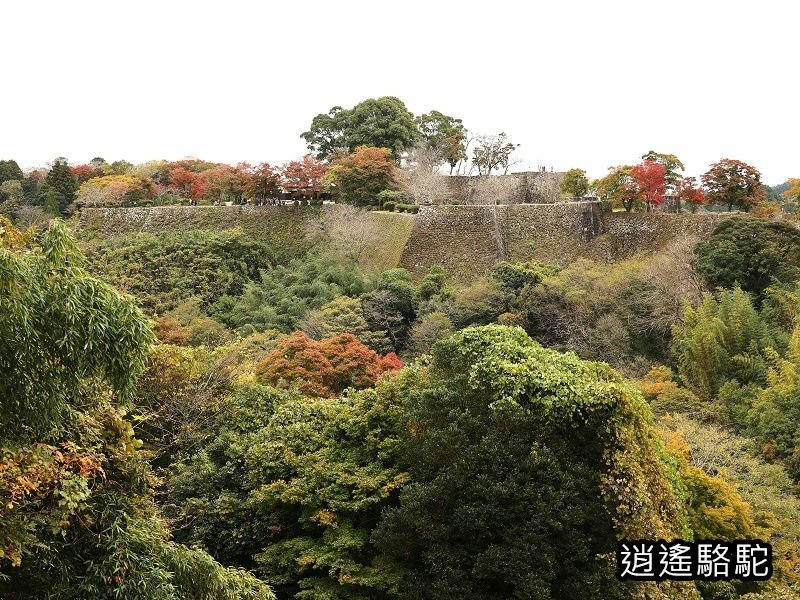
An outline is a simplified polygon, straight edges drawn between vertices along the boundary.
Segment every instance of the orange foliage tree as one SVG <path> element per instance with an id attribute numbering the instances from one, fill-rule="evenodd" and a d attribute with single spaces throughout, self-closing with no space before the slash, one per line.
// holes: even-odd
<path id="1" fill-rule="evenodd" d="M 395 171 L 397 167 L 392 159 L 391 151 L 387 148 L 379 148 L 368 146 L 358 146 L 354 152 L 336 160 L 326 176 L 326 180 L 331 184 L 339 198 L 345 202 L 361 205 L 377 204 L 377 194 L 384 190 L 396 188 Z"/>
<path id="2" fill-rule="evenodd" d="M 206 189 L 205 181 L 202 174 L 190 171 L 183 167 L 179 166 L 171 170 L 169 174 L 169 187 L 175 190 L 184 197 L 188 198 L 195 201 L 204 196 Z"/>
<path id="3" fill-rule="evenodd" d="M 303 332 L 298 331 L 284 340 L 265 357 L 255 370 L 259 382 L 286 388 L 295 385 L 305 394 L 331 398 L 349 387 L 361 389 L 373 386 L 384 372 L 398 370 L 404 365 L 394 353 L 382 357 L 361 342 L 351 334 L 342 334 L 316 342 Z"/>
<path id="4" fill-rule="evenodd" d="M 729 212 L 735 207 L 746 212 L 764 200 L 765 194 L 761 184 L 761 174 L 757 169 L 741 161 L 729 159 L 723 159 L 713 164 L 707 172 L 701 177 L 706 190 L 706 196 L 708 203 L 727 205 Z"/>

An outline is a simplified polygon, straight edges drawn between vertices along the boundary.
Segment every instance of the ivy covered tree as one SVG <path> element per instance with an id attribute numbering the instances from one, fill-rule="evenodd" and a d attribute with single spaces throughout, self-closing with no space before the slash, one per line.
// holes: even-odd
<path id="1" fill-rule="evenodd" d="M 643 537 L 676 535 L 683 530 L 683 513 L 669 483 L 669 469 L 661 459 L 645 401 L 606 366 L 544 349 L 519 329 L 494 325 L 463 330 L 435 345 L 430 361 L 405 370 L 392 382 L 391 394 L 405 406 L 409 427 L 402 433 L 397 450 L 412 482 L 401 491 L 398 505 L 387 510 L 373 538 L 378 547 L 404 567 L 399 598 L 474 599 L 580 597 L 624 598 L 630 593 L 614 578 L 612 566 L 601 557 L 613 553 L 617 536 Z"/>
<path id="2" fill-rule="evenodd" d="M 619 537 L 692 535 L 671 483 L 678 475 L 661 451 L 644 398 L 606 366 L 542 348 L 519 329 L 495 325 L 464 330 L 438 343 L 427 358 L 370 388 L 330 398 L 306 397 L 296 391 L 245 383 L 220 404 L 207 438 L 177 465 L 167 484 L 170 515 L 176 521 L 179 540 L 202 545 L 222 560 L 255 570 L 285 597 L 335 599 L 564 597 L 573 594 L 610 598 L 629 598 L 636 590 L 615 580 L 613 565 L 606 559 Z M 692 587 L 675 585 L 664 597 L 692 598 Z"/>

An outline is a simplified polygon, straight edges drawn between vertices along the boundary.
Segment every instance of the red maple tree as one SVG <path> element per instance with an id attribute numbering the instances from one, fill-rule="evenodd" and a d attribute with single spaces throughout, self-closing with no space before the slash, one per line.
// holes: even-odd
<path id="1" fill-rule="evenodd" d="M 284 166 L 281 174 L 283 187 L 292 197 L 307 198 L 318 198 L 324 190 L 323 183 L 323 178 L 328 168 L 327 164 L 307 154 L 302 160 L 289 162 Z"/>
<path id="2" fill-rule="evenodd" d="M 646 160 L 632 167 L 630 174 L 633 178 L 637 191 L 638 198 L 646 204 L 648 212 L 654 206 L 659 206 L 663 203 L 666 192 L 666 169 L 664 165 L 652 160 Z"/>
<path id="3" fill-rule="evenodd" d="M 267 162 L 263 162 L 251 168 L 247 189 L 248 196 L 259 202 L 263 202 L 268 199 L 278 197 L 281 190 L 281 174 Z"/>
<path id="4" fill-rule="evenodd" d="M 86 164 L 71 167 L 72 174 L 76 179 L 79 185 L 80 184 L 90 179 L 104 176 L 105 174 L 101 168 Z"/>
<path id="5" fill-rule="evenodd" d="M 688 204 L 692 213 L 696 212 L 697 208 L 706 202 L 705 193 L 702 187 L 697 184 L 695 177 L 684 177 L 679 184 L 677 190 L 677 197 L 679 202 Z"/>
<path id="6" fill-rule="evenodd" d="M 204 195 L 206 190 L 206 186 L 204 176 L 200 173 L 193 172 L 188 170 L 183 167 L 176 167 L 169 172 L 169 187 L 176 190 L 183 196 L 196 201 Z"/>

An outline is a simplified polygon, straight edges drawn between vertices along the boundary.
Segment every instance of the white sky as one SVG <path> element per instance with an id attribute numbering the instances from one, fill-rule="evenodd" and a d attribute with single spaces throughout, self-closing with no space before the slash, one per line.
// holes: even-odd
<path id="1" fill-rule="evenodd" d="M 65 155 L 74 164 L 98 156 L 135 162 L 196 156 L 215 161 L 281 162 L 303 155 L 305 148 L 300 136 L 314 115 L 336 105 L 348 107 L 367 97 L 398 95 L 416 115 L 434 109 L 462 118 L 466 126 L 477 133 L 507 132 L 520 147 L 518 171 L 542 164 L 560 170 L 578 166 L 600 177 L 610 165 L 634 162 L 649 149 L 677 154 L 695 176 L 721 157 L 741 159 L 759 168 L 770 185 L 800 175 L 800 46 L 798 42 L 800 3 L 789 0 L 717 0 L 542 2 L 406 0 L 402 2 L 349 1 L 217 2 L 141 1 L 17 1 L 3 3 L 0 54 L 4 57 L 0 104 L 0 159 L 15 158 L 26 169 Z"/>

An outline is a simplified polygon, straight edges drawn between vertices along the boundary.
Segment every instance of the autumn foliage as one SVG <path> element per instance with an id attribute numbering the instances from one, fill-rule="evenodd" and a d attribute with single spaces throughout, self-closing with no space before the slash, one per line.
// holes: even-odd
<path id="1" fill-rule="evenodd" d="M 659 206 L 663 203 L 666 191 L 666 169 L 664 165 L 652 160 L 646 160 L 641 163 L 634 166 L 630 172 L 636 187 L 636 192 L 639 200 L 645 204 L 649 209 L 654 206 Z"/>
<path id="2" fill-rule="evenodd" d="M 150 182 L 141 178 L 128 175 L 110 175 L 89 179 L 81 184 L 76 194 L 76 203 L 81 206 L 113 206 L 137 201 L 152 196 L 153 190 Z"/>
<path id="3" fill-rule="evenodd" d="M 764 200 L 765 196 L 761 183 L 761 174 L 757 169 L 741 161 L 729 159 L 723 159 L 713 164 L 707 172 L 703 175 L 702 180 L 705 187 L 707 200 L 711 203 L 726 205 L 729 211 L 735 207 L 746 212 L 754 206 Z"/>
<path id="4" fill-rule="evenodd" d="M 705 203 L 705 193 L 702 187 L 697 184 L 695 177 L 686 177 L 681 180 L 677 190 L 677 197 L 680 202 L 689 205 L 691 212 L 695 212 L 698 207 Z"/>
<path id="5" fill-rule="evenodd" d="M 195 200 L 203 197 L 206 191 L 206 185 L 204 176 L 200 173 L 193 172 L 179 166 L 170 171 L 169 176 L 169 187 L 177 191 L 183 196 Z"/>
<path id="6" fill-rule="evenodd" d="M 331 183 L 337 194 L 343 201 L 355 204 L 364 205 L 374 203 L 378 193 L 394 187 L 395 171 L 396 167 L 390 149 L 365 146 L 359 146 L 354 152 L 336 160 L 327 175 L 327 180 Z"/>
<path id="7" fill-rule="evenodd" d="M 404 365 L 393 352 L 382 357 L 362 343 L 353 334 L 342 334 L 316 342 L 299 330 L 281 342 L 256 369 L 257 378 L 260 382 L 282 387 L 290 387 L 295 383 L 303 393 L 323 397 L 333 397 L 349 387 L 361 389 L 372 386 L 384 372 L 398 370 Z"/>
<path id="8" fill-rule="evenodd" d="M 293 197 L 316 198 L 324 191 L 323 180 L 328 168 L 326 163 L 307 154 L 303 159 L 289 162 L 284 166 L 282 174 L 282 183 L 285 191 Z"/>

